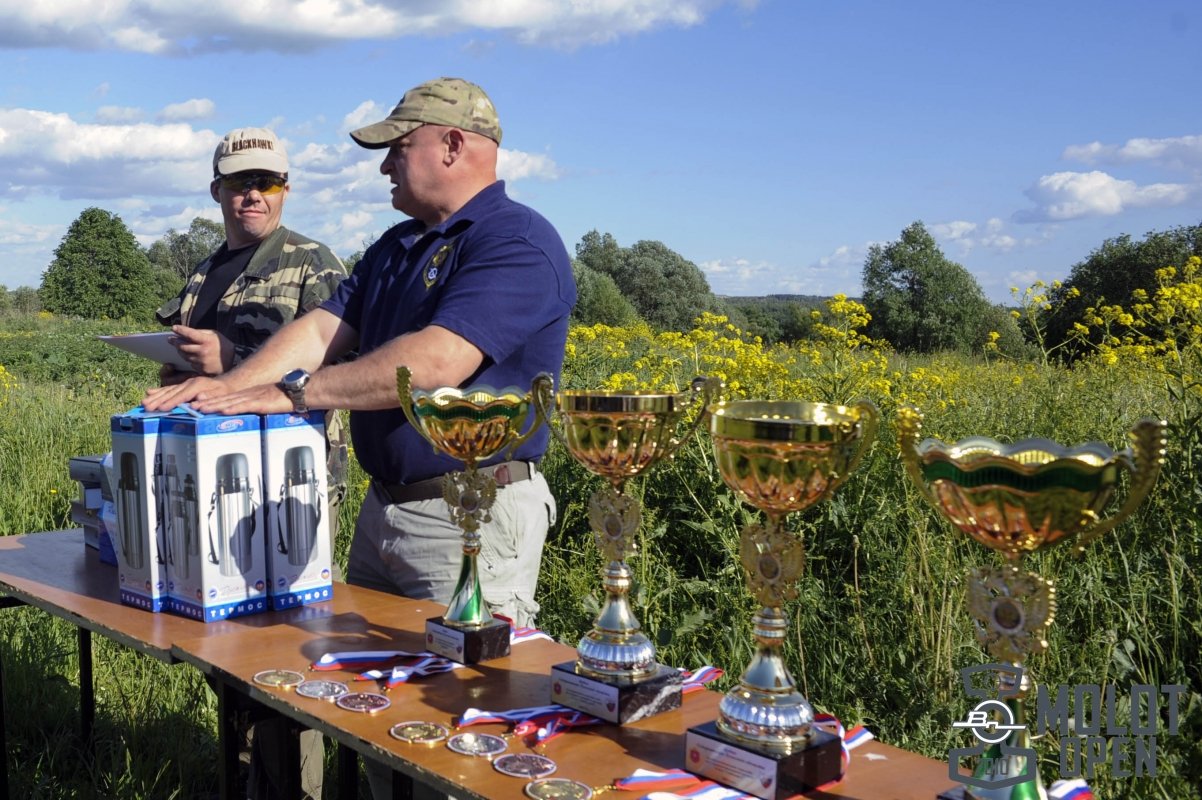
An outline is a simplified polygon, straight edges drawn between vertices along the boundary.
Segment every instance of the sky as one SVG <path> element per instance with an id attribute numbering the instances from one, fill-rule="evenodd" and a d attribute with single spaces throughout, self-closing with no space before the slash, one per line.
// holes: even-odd
<path id="1" fill-rule="evenodd" d="M 291 186 L 283 223 L 347 256 L 404 218 L 389 205 L 389 183 L 378 171 L 381 152 L 355 147 L 347 131 L 385 117 L 408 88 L 437 76 L 458 76 L 483 85 L 497 107 L 504 133 L 498 170 L 511 196 L 543 213 L 558 229 L 570 253 L 590 229 L 612 234 L 621 246 L 657 239 L 699 266 L 717 295 L 857 294 L 868 247 L 895 241 L 911 222 L 922 221 L 948 257 L 969 269 L 993 302 L 1008 302 L 1011 288 L 1060 279 L 1108 238 L 1202 223 L 1202 5 L 1193 0 L 1012 0 L 1006 3 L 922 0 L 286 0 L 0 0 L 0 285 L 36 286 L 73 219 L 93 205 L 118 214 L 144 246 L 199 216 L 221 219 L 208 191 L 213 149 L 227 130 L 268 125 L 284 140 L 291 158 Z"/>

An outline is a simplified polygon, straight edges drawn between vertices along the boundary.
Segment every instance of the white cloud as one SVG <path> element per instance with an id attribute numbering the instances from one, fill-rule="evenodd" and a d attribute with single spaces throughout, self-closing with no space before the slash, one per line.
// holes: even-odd
<path id="1" fill-rule="evenodd" d="M 344 134 L 382 119 L 387 115 L 374 101 L 368 100 L 361 103 L 353 110 L 344 117 L 339 132 Z"/>
<path id="2" fill-rule="evenodd" d="M 998 218 L 992 218 L 982 225 L 967 221 L 956 221 L 929 225 L 929 231 L 942 246 L 954 248 L 956 257 L 965 257 L 975 249 L 981 247 L 1007 252 L 1019 244 L 1019 240 L 1012 236 L 1003 232 L 1004 222 Z"/>
<path id="3" fill-rule="evenodd" d="M 424 0 L 312 0 L 300 4 L 289 0 L 211 0 L 202 4 L 183 4 L 169 0 L 113 0 L 100 4 L 83 0 L 58 0 L 52 3 L 6 3 L 0 10 L 0 47 L 63 47 L 79 50 L 113 49 L 156 54 L 190 54 L 219 51 L 269 49 L 289 53 L 356 38 L 383 39 L 417 35 L 442 35 L 467 30 L 503 33 L 524 42 L 566 47 L 605 42 L 662 27 L 687 27 L 699 24 L 719 6 L 732 4 L 732 0 L 611 0 L 567 3 L 554 0 L 445 0 L 437 5 Z M 755 7 L 755 0 L 734 0 L 733 4 L 748 12 Z"/>
<path id="4" fill-rule="evenodd" d="M 1081 145 L 1069 145 L 1061 156 L 1067 160 L 1079 161 L 1089 165 L 1106 164 L 1146 163 L 1178 170 L 1202 169 L 1202 135 L 1189 135 L 1180 137 L 1162 138 L 1134 138 L 1121 145 L 1104 144 L 1097 141 Z"/>
<path id="5" fill-rule="evenodd" d="M 157 125 L 148 123 L 114 124 L 78 122 L 66 114 L 19 108 L 0 109 L 0 195 L 23 197 L 32 194 L 55 194 L 64 199 L 116 198 L 139 194 L 156 196 L 191 194 L 207 186 L 211 153 L 218 139 L 215 133 L 179 123 Z"/>
<path id="6" fill-rule="evenodd" d="M 1128 208 L 1146 207 L 1169 207 L 1183 204 L 1192 194 L 1191 186 L 1183 184 L 1159 183 L 1140 186 L 1129 180 L 1121 180 L 1097 170 L 1086 173 L 1062 172 L 1044 176 L 1024 193 L 1036 204 L 1036 208 L 1018 212 L 1014 218 L 1020 222 L 1061 221 L 1087 217 L 1118 215 Z"/>
<path id="7" fill-rule="evenodd" d="M 178 122 L 207 119 L 213 116 L 216 107 L 212 100 L 205 98 L 194 98 L 183 102 L 168 105 L 161 110 L 157 116 L 160 121 L 169 122 Z"/>
<path id="8" fill-rule="evenodd" d="M 534 178 L 542 180 L 557 180 L 560 176 L 560 170 L 553 160 L 548 155 L 534 154 L 514 150 L 500 149 L 498 153 L 498 162 L 497 169 L 499 178 L 510 181 L 516 181 L 528 178 Z"/>
<path id="9" fill-rule="evenodd" d="M 95 114 L 95 121 L 102 123 L 128 123 L 141 121 L 144 112 L 139 108 L 123 106 L 106 105 L 98 108 Z"/>

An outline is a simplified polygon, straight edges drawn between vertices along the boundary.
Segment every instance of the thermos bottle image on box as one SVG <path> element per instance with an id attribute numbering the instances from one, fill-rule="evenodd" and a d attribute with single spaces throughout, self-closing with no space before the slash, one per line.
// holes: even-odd
<path id="1" fill-rule="evenodd" d="M 286 555 L 289 563 L 296 566 L 306 565 L 313 557 L 317 540 L 318 526 L 321 519 L 322 499 L 312 448 L 304 445 L 287 449 L 284 459 L 284 481 L 281 487 L 279 500 L 282 511 L 277 515 L 278 541 L 277 549 Z"/>
<path id="2" fill-rule="evenodd" d="M 252 541 L 255 530 L 256 516 L 253 504 L 253 486 L 250 478 L 246 456 L 242 453 L 230 453 L 218 457 L 215 470 L 216 486 L 213 498 L 213 507 L 216 512 L 216 547 L 214 547 L 212 520 L 209 528 L 210 548 L 209 558 L 211 563 L 218 564 L 221 574 L 226 577 L 233 577 L 250 571 L 253 567 L 253 552 Z"/>
<path id="3" fill-rule="evenodd" d="M 140 467 L 136 454 L 132 452 L 124 452 L 120 456 L 118 489 L 121 527 L 120 544 L 125 562 L 131 569 L 141 569 L 145 566 L 146 526 L 139 497 L 140 481 Z"/>

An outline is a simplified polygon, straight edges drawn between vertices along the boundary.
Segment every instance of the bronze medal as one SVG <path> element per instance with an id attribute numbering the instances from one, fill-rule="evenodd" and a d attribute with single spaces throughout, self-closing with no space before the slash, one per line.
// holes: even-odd
<path id="1" fill-rule="evenodd" d="M 388 698 L 380 694 L 364 692 L 356 692 L 342 695 L 334 700 L 337 705 L 345 710 L 371 714 L 376 713 L 389 707 L 391 702 Z"/>
<path id="2" fill-rule="evenodd" d="M 588 786 L 580 782 L 564 778 L 545 778 L 532 781 L 524 787 L 525 794 L 534 800 L 591 800 L 594 791 Z"/>
<path id="3" fill-rule="evenodd" d="M 540 778 L 554 773 L 558 765 L 548 757 L 530 753 L 516 753 L 502 756 L 494 761 L 493 765 L 499 772 L 513 777 Z"/>

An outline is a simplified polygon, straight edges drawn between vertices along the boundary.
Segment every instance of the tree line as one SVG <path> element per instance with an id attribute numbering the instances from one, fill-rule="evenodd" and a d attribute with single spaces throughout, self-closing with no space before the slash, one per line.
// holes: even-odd
<path id="1" fill-rule="evenodd" d="M 872 318 L 866 333 L 902 352 L 980 352 L 988 345 L 1016 357 L 1029 354 L 1032 324 L 1039 325 L 1043 349 L 1071 356 L 1070 333 L 1086 308 L 1107 304 L 1130 305 L 1138 291 L 1155 292 L 1155 271 L 1202 253 L 1202 224 L 1150 232 L 1141 240 L 1126 234 L 1106 241 L 1070 269 L 1069 277 L 1050 291 L 1035 320 L 988 300 L 968 269 L 946 257 L 920 220 L 906 226 L 896 241 L 870 247 L 862 270 L 862 301 Z M 641 321 L 658 330 L 688 330 L 703 310 L 726 315 L 736 327 L 769 343 L 797 341 L 810 337 L 813 312 L 825 298 L 804 296 L 720 297 L 713 293 L 701 268 L 660 242 L 643 240 L 625 248 L 610 234 L 592 230 L 576 245 L 573 268 L 579 294 L 573 322 L 625 326 Z M 197 216 L 186 231 L 172 230 L 144 249 L 118 216 L 99 208 L 88 208 L 73 222 L 44 273 L 40 288 L 0 289 L 0 313 L 44 310 L 64 316 L 121 319 L 150 324 L 155 308 L 179 291 L 190 272 L 225 240 L 223 225 Z M 346 261 L 351 267 L 363 253 L 362 249 Z"/>

